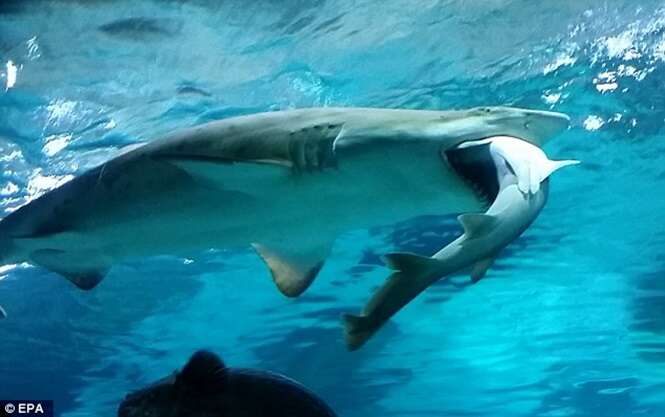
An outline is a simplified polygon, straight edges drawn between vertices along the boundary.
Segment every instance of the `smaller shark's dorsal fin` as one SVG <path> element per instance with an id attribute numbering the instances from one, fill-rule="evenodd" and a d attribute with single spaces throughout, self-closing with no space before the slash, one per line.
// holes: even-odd
<path id="1" fill-rule="evenodd" d="M 487 232 L 496 224 L 496 217 L 488 214 L 472 213 L 458 215 L 458 220 L 463 227 L 466 236 L 471 237 L 477 236 Z"/>
<path id="2" fill-rule="evenodd" d="M 424 275 L 424 273 L 427 268 L 431 268 L 439 262 L 429 257 L 408 253 L 391 253 L 383 256 L 383 260 L 390 269 L 397 271 L 407 271 L 412 274 L 417 275 Z"/>
<path id="3" fill-rule="evenodd" d="M 281 249 L 278 249 L 255 243 L 252 246 L 265 262 L 269 269 L 274 281 L 281 293 L 288 297 L 296 297 L 302 294 L 311 284 L 321 269 L 330 250 L 330 246 L 323 247 L 301 252 L 293 252 Z"/>
<path id="4" fill-rule="evenodd" d="M 472 282 L 475 283 L 482 279 L 491 265 L 495 262 L 493 257 L 489 257 L 484 259 L 480 260 L 474 264 L 471 270 L 470 275 Z"/>
<path id="5" fill-rule="evenodd" d="M 104 278 L 110 268 L 110 262 L 101 255 L 87 253 L 81 254 L 52 249 L 43 249 L 35 251 L 30 254 L 30 259 L 36 264 L 61 275 L 74 284 L 80 289 L 85 290 L 90 290 L 97 286 Z"/>
<path id="6" fill-rule="evenodd" d="M 214 353 L 204 350 L 199 350 L 193 354 L 188 362 L 177 376 L 177 382 L 194 389 L 198 392 L 207 392 L 219 394 L 225 387 L 227 379 L 227 369 L 223 361 Z"/>

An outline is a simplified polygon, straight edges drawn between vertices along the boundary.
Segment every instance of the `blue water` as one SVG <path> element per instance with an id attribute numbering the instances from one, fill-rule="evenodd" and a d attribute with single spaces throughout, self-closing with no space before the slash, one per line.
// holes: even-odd
<path id="1" fill-rule="evenodd" d="M 170 130 L 231 116 L 284 108 L 332 105 L 438 109 L 504 104 L 565 112 L 572 117 L 572 128 L 545 147 L 550 157 L 580 159 L 584 164 L 554 174 L 549 203 L 533 226 L 505 250 L 485 280 L 471 287 L 464 275 L 436 285 L 402 311 L 363 349 L 349 354 L 343 346 L 339 315 L 357 310 L 387 275 L 378 255 L 394 249 L 433 253 L 460 232 L 454 218 L 420 218 L 379 229 L 354 231 L 340 237 L 324 270 L 309 292 L 298 300 L 286 300 L 274 289 L 266 269 L 251 251 L 208 251 L 185 259 L 165 256 L 117 265 L 95 291 L 81 292 L 59 276 L 23 264 L 0 268 L 0 302 L 10 317 L 0 322 L 0 398 L 54 399 L 58 416 L 113 416 L 118 400 L 127 392 L 179 368 L 194 350 L 205 346 L 221 354 L 230 365 L 270 369 L 297 378 L 325 398 L 341 416 L 461 416 L 616 417 L 665 415 L 665 140 L 665 8 L 662 1 L 605 0 L 369 1 L 354 0 L 270 1 L 26 1 L 0 3 L 0 201 L 4 215 L 72 176 L 111 158 L 121 146 L 155 138 Z"/>

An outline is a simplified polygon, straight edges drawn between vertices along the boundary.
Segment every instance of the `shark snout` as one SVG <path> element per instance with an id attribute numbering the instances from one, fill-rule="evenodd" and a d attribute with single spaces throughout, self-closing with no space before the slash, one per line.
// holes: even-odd
<path id="1" fill-rule="evenodd" d="M 527 113 L 525 122 L 524 123 L 524 128 L 536 136 L 543 138 L 550 138 L 558 135 L 567 130 L 570 124 L 570 118 L 566 115 L 562 113 L 547 111 L 540 111 L 532 110 Z"/>

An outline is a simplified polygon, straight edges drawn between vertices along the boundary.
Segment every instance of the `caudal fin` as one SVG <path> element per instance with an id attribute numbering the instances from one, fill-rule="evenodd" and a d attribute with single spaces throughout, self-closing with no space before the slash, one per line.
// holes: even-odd
<path id="1" fill-rule="evenodd" d="M 343 318 L 345 338 L 348 350 L 356 350 L 366 343 L 391 317 L 432 283 L 434 271 L 440 266 L 438 260 L 409 253 L 393 253 L 385 256 L 384 260 L 388 266 L 395 271 L 386 282 L 373 296 L 364 308 L 361 315 L 344 314 Z"/>
<path id="2" fill-rule="evenodd" d="M 345 341 L 349 351 L 354 351 L 358 349 L 374 334 L 378 327 L 374 327 L 369 324 L 369 320 L 366 316 L 360 315 L 344 314 L 343 316 Z"/>
<path id="3" fill-rule="evenodd" d="M 0 308 L 0 319 L 3 319 L 7 317 L 7 315 L 5 311 L 1 305 Z"/>

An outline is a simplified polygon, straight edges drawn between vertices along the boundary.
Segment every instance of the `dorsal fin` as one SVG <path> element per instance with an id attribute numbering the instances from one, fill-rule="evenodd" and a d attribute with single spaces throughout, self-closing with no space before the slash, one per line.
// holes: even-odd
<path id="1" fill-rule="evenodd" d="M 410 253 L 390 253 L 383 256 L 383 260 L 390 269 L 397 271 L 408 271 L 412 274 L 419 275 L 423 275 L 427 269 L 435 269 L 439 261 L 430 257 L 428 257 Z"/>
<path id="2" fill-rule="evenodd" d="M 458 220 L 463 227 L 465 235 L 469 237 L 479 236 L 480 235 L 486 233 L 493 228 L 497 221 L 496 217 L 487 214 L 473 213 L 458 215 Z"/>
<path id="3" fill-rule="evenodd" d="M 183 384 L 194 389 L 198 392 L 219 392 L 225 388 L 227 377 L 227 369 L 223 361 L 215 354 L 209 351 L 204 350 L 200 350 L 194 353 L 177 377 L 178 383 Z"/>
<path id="4" fill-rule="evenodd" d="M 281 293 L 288 297 L 296 297 L 302 294 L 311 284 L 322 268 L 329 251 L 330 247 L 326 245 L 319 248 L 310 249 L 301 253 L 273 248 L 256 243 L 251 245 L 262 258 L 268 267 L 274 281 Z"/>

